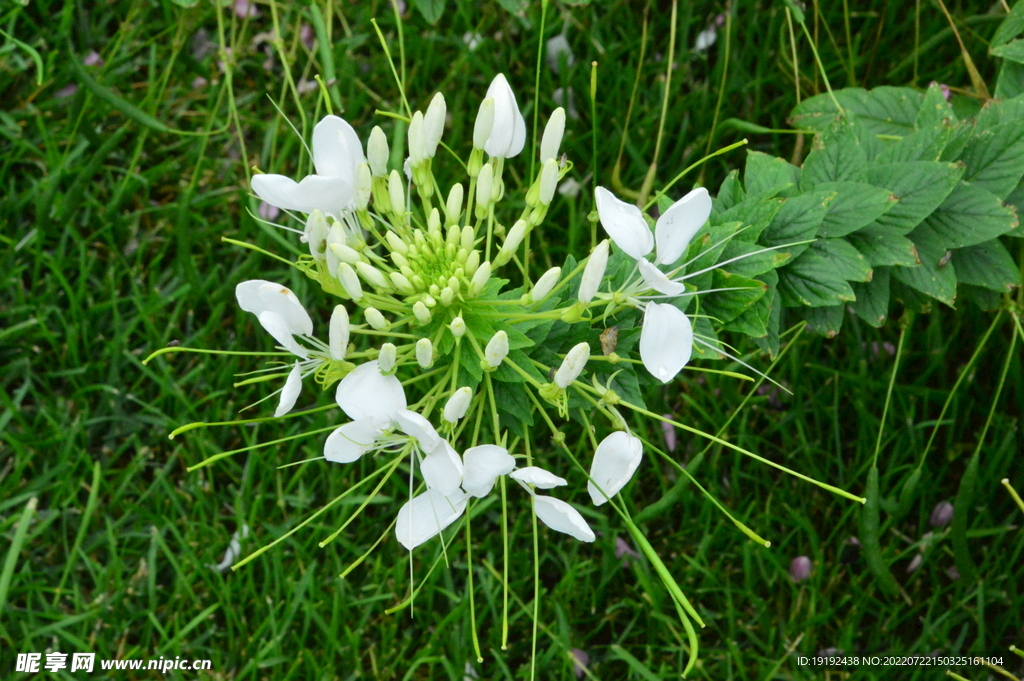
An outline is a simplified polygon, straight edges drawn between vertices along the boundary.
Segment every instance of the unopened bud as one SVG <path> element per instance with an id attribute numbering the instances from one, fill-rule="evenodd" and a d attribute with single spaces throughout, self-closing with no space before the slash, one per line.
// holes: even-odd
<path id="1" fill-rule="evenodd" d="M 473 275 L 469 288 L 469 296 L 476 296 L 483 290 L 490 278 L 491 272 L 491 265 L 489 261 L 485 261 L 478 267 Z"/>
<path id="2" fill-rule="evenodd" d="M 437 207 L 431 209 L 431 211 L 428 217 L 428 233 L 432 235 L 435 234 L 440 234 L 441 224 L 440 216 Z"/>
<path id="3" fill-rule="evenodd" d="M 389 373 L 395 369 L 397 348 L 394 344 L 388 342 L 381 345 L 378 361 L 379 370 L 383 373 Z"/>
<path id="4" fill-rule="evenodd" d="M 449 325 L 449 328 L 454 337 L 461 338 L 465 333 L 467 328 L 465 322 L 461 316 L 456 316 Z"/>
<path id="5" fill-rule="evenodd" d="M 340 361 L 344 359 L 349 341 L 350 330 L 347 309 L 342 305 L 337 305 L 332 314 L 329 325 L 329 349 L 332 359 Z"/>
<path id="6" fill-rule="evenodd" d="M 448 287 L 452 289 L 455 294 L 459 293 L 461 289 L 461 283 L 459 277 L 452 275 L 448 280 Z"/>
<path id="7" fill-rule="evenodd" d="M 387 244 L 391 251 L 403 254 L 403 255 L 408 253 L 408 245 L 394 232 L 390 230 L 386 232 L 385 237 Z"/>
<path id="8" fill-rule="evenodd" d="M 590 354 L 590 348 L 588 342 L 581 342 L 571 349 L 556 372 L 554 378 L 554 382 L 561 388 L 566 388 L 573 383 L 582 371 L 588 361 Z"/>
<path id="9" fill-rule="evenodd" d="M 483 100 L 479 109 L 474 128 L 473 139 L 473 146 L 477 149 L 483 149 L 492 131 L 494 121 L 495 105 L 493 98 L 488 97 Z"/>
<path id="10" fill-rule="evenodd" d="M 549 206 L 557 187 L 558 177 L 558 164 L 556 160 L 552 159 L 548 159 L 541 170 L 538 202 L 543 206 Z"/>
<path id="11" fill-rule="evenodd" d="M 358 252 L 346 245 L 335 243 L 329 244 L 329 249 L 334 256 L 341 262 L 344 262 L 353 265 L 360 262 L 361 258 Z"/>
<path id="12" fill-rule="evenodd" d="M 578 293 L 578 300 L 582 303 L 587 304 L 593 299 L 603 279 L 607 264 L 609 253 L 609 242 L 606 238 L 593 250 L 584 269 Z"/>
<path id="13" fill-rule="evenodd" d="M 368 206 L 370 197 L 372 193 L 372 178 L 369 166 L 365 161 L 358 166 L 355 180 L 356 208 L 359 210 L 366 210 Z"/>
<path id="14" fill-rule="evenodd" d="M 308 216 L 305 227 L 305 238 L 308 243 L 311 255 L 317 260 L 325 260 L 326 242 L 330 227 L 323 213 L 319 209 L 315 209 Z"/>
<path id="15" fill-rule="evenodd" d="M 442 93 L 437 93 L 432 99 L 424 116 L 423 133 L 423 153 L 425 158 L 433 158 L 443 134 L 446 116 L 446 104 Z"/>
<path id="16" fill-rule="evenodd" d="M 468 253 L 474 250 L 475 246 L 476 233 L 473 227 L 469 225 L 467 225 L 462 228 L 460 238 L 460 248 L 463 249 Z"/>
<path id="17" fill-rule="evenodd" d="M 445 206 L 445 212 L 446 216 L 445 225 L 458 224 L 461 216 L 464 193 L 464 189 L 461 183 L 456 183 L 450 189 Z"/>
<path id="18" fill-rule="evenodd" d="M 553 267 L 544 273 L 536 282 L 530 294 L 532 301 L 535 302 L 542 300 L 548 296 L 561 277 L 561 267 Z"/>
<path id="19" fill-rule="evenodd" d="M 565 111 L 562 107 L 558 107 L 554 111 L 549 119 L 544 131 L 540 148 L 540 161 L 543 163 L 549 160 L 557 158 L 559 147 L 563 138 L 566 116 Z"/>
<path id="20" fill-rule="evenodd" d="M 490 203 L 492 197 L 493 181 L 493 167 L 488 163 L 483 166 L 480 171 L 477 180 L 477 189 L 476 202 L 478 214 L 482 210 L 486 210 Z"/>
<path id="21" fill-rule="evenodd" d="M 518 220 L 508 233 L 503 243 L 496 260 L 499 265 L 509 261 L 521 243 L 526 233 L 528 225 L 525 220 Z"/>
<path id="22" fill-rule="evenodd" d="M 432 318 L 432 316 L 428 308 L 423 301 L 417 301 L 413 307 L 413 313 L 417 320 L 422 324 L 426 324 L 430 322 Z"/>
<path id="23" fill-rule="evenodd" d="M 373 176 L 380 177 L 386 177 L 388 174 L 387 167 L 389 152 L 386 136 L 383 131 L 379 126 L 375 126 L 371 132 L 367 145 L 367 156 L 369 165 Z"/>
<path id="24" fill-rule="evenodd" d="M 506 357 L 509 351 L 508 338 L 505 330 L 499 330 L 491 339 L 488 343 L 485 350 L 485 362 L 492 368 L 498 367 Z"/>
<path id="25" fill-rule="evenodd" d="M 341 262 L 338 268 L 338 278 L 343 288 L 353 301 L 359 301 L 363 295 L 362 287 L 358 277 L 355 271 L 349 263 Z"/>
<path id="26" fill-rule="evenodd" d="M 433 351 L 432 344 L 429 338 L 422 338 L 417 341 L 415 348 L 416 356 L 418 364 L 424 369 L 430 368 L 433 363 Z"/>
<path id="27" fill-rule="evenodd" d="M 364 262 L 356 262 L 355 267 L 357 272 L 364 280 L 375 288 L 387 291 L 391 288 L 390 283 L 383 273 L 374 267 Z"/>
<path id="28" fill-rule="evenodd" d="M 449 287 L 447 286 L 440 290 L 440 300 L 443 306 L 450 306 L 454 299 L 454 291 Z"/>
<path id="29" fill-rule="evenodd" d="M 363 310 L 364 317 L 369 325 L 374 329 L 379 331 L 383 331 L 389 328 L 390 324 L 380 311 L 373 307 L 368 307 Z"/>
<path id="30" fill-rule="evenodd" d="M 464 417 L 468 410 L 472 401 L 472 388 L 465 386 L 455 391 L 449 399 L 446 404 L 443 411 L 443 419 L 449 423 L 454 424 Z"/>
<path id="31" fill-rule="evenodd" d="M 408 129 L 408 135 L 409 159 L 410 165 L 415 166 L 419 165 L 423 160 L 423 114 L 417 110 L 412 116 Z"/>
<path id="32" fill-rule="evenodd" d="M 414 292 L 415 288 L 406 276 L 399 272 L 392 272 L 389 276 L 395 288 L 403 294 L 408 295 Z"/>
<path id="33" fill-rule="evenodd" d="M 400 216 L 404 215 L 405 211 L 405 186 L 397 170 L 392 170 L 389 177 L 389 197 L 392 205 L 392 209 L 394 213 Z"/>

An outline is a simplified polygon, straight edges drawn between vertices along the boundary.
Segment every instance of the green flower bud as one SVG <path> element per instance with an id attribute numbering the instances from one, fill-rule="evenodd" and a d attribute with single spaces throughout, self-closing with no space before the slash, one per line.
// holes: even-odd
<path id="1" fill-rule="evenodd" d="M 495 103 L 493 98 L 488 97 L 483 100 L 480 106 L 474 127 L 473 140 L 473 146 L 477 149 L 483 149 L 492 131 L 494 121 Z"/>
<path id="2" fill-rule="evenodd" d="M 418 111 L 413 113 L 407 132 L 409 159 L 410 166 L 415 167 L 420 165 L 424 159 L 423 128 L 423 114 Z"/>
<path id="3" fill-rule="evenodd" d="M 433 363 L 433 349 L 432 344 L 429 338 L 422 338 L 417 341 L 415 348 L 416 356 L 418 364 L 424 369 L 429 369 Z"/>
<path id="4" fill-rule="evenodd" d="M 428 218 L 428 233 L 432 236 L 436 234 L 440 234 L 441 224 L 440 215 L 436 207 L 431 210 L 429 217 Z"/>
<path id="5" fill-rule="evenodd" d="M 465 265 L 465 271 L 466 275 L 472 277 L 476 272 L 479 266 L 480 256 L 480 252 L 475 250 L 468 255 Z"/>
<path id="6" fill-rule="evenodd" d="M 374 329 L 380 331 L 386 331 L 390 326 L 390 324 L 380 311 L 373 307 L 364 308 L 364 317 L 369 325 Z"/>
<path id="7" fill-rule="evenodd" d="M 608 260 L 609 242 L 606 238 L 596 247 L 590 256 L 584 270 L 578 293 L 579 302 L 586 304 L 592 300 L 598 289 L 604 276 Z"/>
<path id="8" fill-rule="evenodd" d="M 332 243 L 328 245 L 330 252 L 341 262 L 347 263 L 351 265 L 361 262 L 361 258 L 358 252 L 344 244 Z"/>
<path id="9" fill-rule="evenodd" d="M 488 366 L 492 368 L 498 367 L 502 362 L 509 352 L 509 348 L 507 335 L 504 330 L 499 330 L 488 343 L 485 350 L 485 360 Z"/>
<path id="10" fill-rule="evenodd" d="M 377 289 L 387 291 L 391 289 L 390 283 L 383 273 L 382 273 L 374 267 L 364 262 L 356 262 L 355 267 L 357 272 L 365 281 Z"/>
<path id="11" fill-rule="evenodd" d="M 405 212 L 405 186 L 400 175 L 397 170 L 392 170 L 389 177 L 389 196 L 391 203 L 393 212 L 397 215 L 404 216 Z"/>
<path id="12" fill-rule="evenodd" d="M 550 205 L 554 193 L 557 187 L 559 173 L 557 160 L 551 158 L 545 161 L 540 175 L 539 192 L 538 200 L 541 206 L 546 206 Z"/>
<path id="13" fill-rule="evenodd" d="M 449 399 L 446 404 L 443 411 L 443 419 L 449 423 L 454 424 L 464 417 L 470 407 L 472 400 L 472 389 L 467 386 L 465 386 L 455 391 Z"/>
<path id="14" fill-rule="evenodd" d="M 423 301 L 417 301 L 413 307 L 413 313 L 417 320 L 422 324 L 426 324 L 430 322 L 432 318 L 432 316 L 429 310 Z"/>
<path id="15" fill-rule="evenodd" d="M 391 254 L 391 258 L 395 265 L 400 269 L 409 267 L 409 262 L 400 252 L 394 252 Z"/>
<path id="16" fill-rule="evenodd" d="M 379 126 L 375 126 L 371 132 L 367 145 L 367 156 L 372 175 L 378 177 L 385 177 L 388 175 L 387 166 L 389 155 L 389 151 L 386 136 L 383 131 Z"/>
<path id="17" fill-rule="evenodd" d="M 357 210 L 365 211 L 367 209 L 372 189 L 372 178 L 369 166 L 365 161 L 358 166 L 355 181 L 356 205 Z"/>
<path id="18" fill-rule="evenodd" d="M 537 281 L 529 295 L 532 303 L 542 300 L 548 296 L 561 277 L 561 267 L 554 267 L 545 272 Z"/>
<path id="19" fill-rule="evenodd" d="M 482 212 L 484 216 L 491 202 L 492 194 L 493 172 L 491 164 L 485 164 L 477 176 L 476 212 L 479 219 Z"/>
<path id="20" fill-rule="evenodd" d="M 450 306 L 454 299 L 454 291 L 449 287 L 447 286 L 441 289 L 440 300 L 443 306 Z"/>
<path id="21" fill-rule="evenodd" d="M 309 215 L 306 222 L 304 235 L 309 247 L 311 255 L 317 260 L 321 261 L 325 260 L 326 242 L 330 227 L 323 213 L 319 209 L 315 209 Z"/>
<path id="22" fill-rule="evenodd" d="M 564 389 L 573 383 L 582 371 L 588 361 L 590 353 L 590 348 L 588 342 L 581 342 L 572 348 L 567 354 L 558 370 L 556 372 L 554 378 L 554 383 Z"/>
<path id="23" fill-rule="evenodd" d="M 449 328 L 452 334 L 457 338 L 461 338 L 465 333 L 467 328 L 462 316 L 456 316 L 449 325 Z"/>
<path id="24" fill-rule="evenodd" d="M 476 233 L 473 227 L 468 224 L 461 229 L 460 247 L 468 253 L 474 250 L 475 246 Z"/>
<path id="25" fill-rule="evenodd" d="M 445 225 L 458 224 L 461 216 L 464 191 L 462 184 L 456 183 L 450 189 L 445 207 L 446 218 Z"/>
<path id="26" fill-rule="evenodd" d="M 409 246 L 394 232 L 390 230 L 386 232 L 385 237 L 388 246 L 392 252 L 400 253 L 404 255 L 409 252 Z"/>
<path id="27" fill-rule="evenodd" d="M 485 261 L 478 267 L 473 276 L 469 288 L 469 296 L 477 296 L 484 288 L 490 279 L 491 271 L 491 265 L 489 261 Z"/>
<path id="28" fill-rule="evenodd" d="M 416 291 L 411 281 L 403 274 L 399 272 L 392 272 L 389 276 L 395 288 L 404 295 L 410 295 Z"/>
<path id="29" fill-rule="evenodd" d="M 451 288 L 454 294 L 459 294 L 461 287 L 461 283 L 460 279 L 456 276 L 451 276 L 448 280 L 448 287 Z"/>
<path id="30" fill-rule="evenodd" d="M 342 286 L 345 291 L 353 301 L 359 301 L 363 295 L 362 287 L 358 277 L 354 269 L 347 263 L 343 262 L 338 265 L 338 278 Z"/>
<path id="31" fill-rule="evenodd" d="M 432 99 L 424 116 L 423 133 L 423 153 L 425 158 L 429 159 L 434 157 L 438 145 L 443 134 L 446 116 L 446 104 L 442 93 L 436 93 Z"/>
<path id="32" fill-rule="evenodd" d="M 510 260 L 521 243 L 526 234 L 528 225 L 524 220 L 518 220 L 509 232 L 495 260 L 495 264 L 500 266 Z"/>
<path id="33" fill-rule="evenodd" d="M 378 358 L 378 366 L 380 371 L 386 374 L 390 373 L 395 369 L 397 349 L 394 344 L 387 342 L 381 346 Z"/>
<path id="34" fill-rule="evenodd" d="M 566 115 L 565 111 L 562 107 L 558 107 L 552 114 L 545 128 L 542 138 L 540 149 L 540 160 L 543 164 L 550 159 L 555 159 L 564 134 Z"/>

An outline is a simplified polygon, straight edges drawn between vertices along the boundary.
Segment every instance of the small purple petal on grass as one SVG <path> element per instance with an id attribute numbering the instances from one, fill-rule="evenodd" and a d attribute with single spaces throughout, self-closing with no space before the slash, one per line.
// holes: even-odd
<path id="1" fill-rule="evenodd" d="M 939 84 L 940 88 L 946 101 L 950 101 L 949 100 L 951 96 L 951 92 L 949 86 L 945 84 Z"/>
<path id="2" fill-rule="evenodd" d="M 789 575 L 792 580 L 797 583 L 806 580 L 810 576 L 812 568 L 812 562 L 808 556 L 797 556 L 791 563 L 789 570 Z"/>
<path id="3" fill-rule="evenodd" d="M 317 89 L 319 84 L 314 80 L 309 80 L 301 79 L 297 85 L 296 89 L 299 94 L 305 94 L 313 91 Z"/>
<path id="4" fill-rule="evenodd" d="M 933 527 L 940 528 L 950 523 L 953 517 L 954 511 L 954 505 L 948 501 L 943 501 L 935 506 L 930 516 L 929 522 Z"/>
<path id="5" fill-rule="evenodd" d="M 574 671 L 576 678 L 583 678 L 586 669 L 590 661 L 589 655 L 585 652 L 576 648 L 572 648 L 571 653 L 573 657 Z"/>
<path id="6" fill-rule="evenodd" d="M 97 66 L 102 66 L 104 63 L 104 61 L 97 51 L 93 51 L 86 55 L 83 59 L 83 64 L 90 67 Z"/>
<path id="7" fill-rule="evenodd" d="M 315 34 L 312 27 L 308 24 L 303 24 L 300 28 L 300 40 L 308 50 L 312 50 L 315 45 Z"/>
<path id="8" fill-rule="evenodd" d="M 634 558 L 639 558 L 639 554 L 630 546 L 628 542 L 620 537 L 616 537 L 615 542 L 615 553 L 617 558 L 622 558 L 627 555 Z"/>
<path id="9" fill-rule="evenodd" d="M 54 98 L 61 99 L 70 97 L 75 95 L 78 89 L 78 85 L 74 83 L 71 83 L 58 90 L 54 94 Z"/>
<path id="10" fill-rule="evenodd" d="M 715 22 L 714 22 L 717 27 L 721 27 L 724 26 L 727 16 L 723 13 L 719 13 L 715 18 Z"/>
<path id="11" fill-rule="evenodd" d="M 906 571 L 909 574 L 914 572 L 918 570 L 923 562 L 923 554 L 918 553 L 907 566 Z"/>
<path id="12" fill-rule="evenodd" d="M 209 84 L 208 83 L 207 79 L 201 76 L 198 76 L 192 81 L 191 86 L 193 90 L 197 90 L 202 88 Z"/>
<path id="13" fill-rule="evenodd" d="M 677 445 L 677 437 L 676 428 L 670 423 L 663 421 L 661 424 L 666 447 L 669 452 L 674 452 Z M 668 414 L 664 414 L 664 418 L 672 418 L 672 415 Z"/>
<path id="14" fill-rule="evenodd" d="M 272 221 L 276 219 L 280 213 L 280 209 L 277 207 L 267 203 L 265 201 L 261 201 L 258 210 L 260 217 L 265 220 Z"/>
<path id="15" fill-rule="evenodd" d="M 259 13 L 254 3 L 249 0 L 235 0 L 233 4 L 234 11 L 237 17 L 243 19 L 256 17 Z"/>
<path id="16" fill-rule="evenodd" d="M 958 570 L 955 566 L 951 566 L 946 569 L 946 574 L 950 579 L 955 581 L 960 579 L 960 575 Z"/>

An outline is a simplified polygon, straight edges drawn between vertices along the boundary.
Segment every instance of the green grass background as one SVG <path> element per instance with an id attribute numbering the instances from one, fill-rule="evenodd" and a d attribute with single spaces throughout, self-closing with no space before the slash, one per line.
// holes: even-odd
<path id="1" fill-rule="evenodd" d="M 169 355 L 143 367 L 142 358 L 169 343 L 236 350 L 270 350 L 267 336 L 234 304 L 234 284 L 253 277 L 283 281 L 312 307 L 317 291 L 280 263 L 221 242 L 227 236 L 285 255 L 298 252 L 298 240 L 255 222 L 246 168 L 300 175 L 309 165 L 286 119 L 306 134 L 323 113 L 316 91 L 295 97 L 281 66 L 299 83 L 333 63 L 337 99 L 363 139 L 375 123 L 392 132 L 395 123 L 374 110 L 398 110 L 398 91 L 369 20 L 375 16 L 397 56 L 397 21 L 386 2 L 257 3 L 255 18 L 218 10 L 231 69 L 219 68 L 218 11 L 208 1 L 186 10 L 169 1 L 38 2 L 0 7 L 0 222 L 0 525 L 4 537 L 0 595 L 0 676 L 12 679 L 16 652 L 96 652 L 98 658 L 209 657 L 215 679 L 463 679 L 469 661 L 480 678 L 529 678 L 533 591 L 528 514 L 514 513 L 509 650 L 500 648 L 501 587 L 484 565 L 502 566 L 498 506 L 483 507 L 473 526 L 476 615 L 485 661 L 477 665 L 472 650 L 462 540 L 416 599 L 415 615 L 383 613 L 407 595 L 409 557 L 389 539 L 344 581 L 338 575 L 377 540 L 402 501 L 402 489 L 388 487 L 334 543 L 317 547 L 366 497 L 347 500 L 234 574 L 213 571 L 237 528 L 249 525 L 243 555 L 282 535 L 375 466 L 280 465 L 319 456 L 323 435 L 245 452 L 193 473 L 184 470 L 210 455 L 337 424 L 339 412 L 276 424 L 199 429 L 169 441 L 168 432 L 186 421 L 226 421 L 267 391 L 264 385 L 231 388 L 236 374 L 257 367 L 253 358 Z M 795 656 L 835 647 L 847 653 L 997 654 L 1019 678 L 1024 668 L 1008 646 L 1024 644 L 1024 518 L 999 481 L 1024 489 L 1020 428 L 1024 373 L 1016 356 L 982 450 L 976 495 L 962 513 L 979 578 L 953 580 L 950 530 L 928 524 L 933 506 L 954 497 L 989 410 L 1012 331 L 1001 323 L 939 425 L 938 412 L 993 317 L 972 307 L 940 308 L 911 318 L 886 424 L 881 419 L 900 323 L 873 330 L 851 316 L 836 340 L 801 334 L 771 374 L 793 392 L 757 390 L 724 431 L 730 442 L 861 495 L 881 427 L 882 551 L 906 597 L 885 597 L 848 539 L 858 534 L 859 506 L 719 448 L 710 449 L 693 472 L 739 518 L 773 543 L 768 549 L 749 541 L 691 487 L 676 488 L 672 471 L 649 456 L 623 497 L 635 514 L 675 490 L 643 524 L 649 538 L 707 622 L 696 679 L 941 678 L 944 668 L 862 669 L 845 675 L 797 665 Z M 533 87 L 540 18 L 538 2 L 512 14 L 497 3 L 448 0 L 441 21 L 433 27 L 412 7 L 402 17 L 410 104 L 421 109 L 439 89 L 453 114 L 444 139 L 465 148 L 480 99 L 494 73 L 506 72 L 528 120 L 539 105 L 543 122 L 557 88 L 571 89 L 579 118 L 569 119 L 564 146 L 585 189 L 578 198 L 556 201 L 538 241 L 540 263 L 586 247 L 592 183 L 609 184 L 637 71 L 640 84 L 624 149 L 622 182 L 638 189 L 654 154 L 668 49 L 670 2 L 551 3 L 544 39 L 564 32 L 576 61 L 558 73 L 543 66 L 539 94 Z M 588 512 L 599 539 L 591 546 L 542 530 L 538 679 L 574 678 L 570 648 L 590 654 L 589 675 L 604 679 L 677 679 L 685 661 L 682 632 L 652 568 L 643 560 L 616 558 L 616 539 L 627 535 L 606 513 Z M 710 52 L 692 52 L 694 36 L 727 7 L 706 1 L 680 3 L 675 63 L 656 187 L 704 154 L 717 115 L 781 129 L 796 97 L 783 3 L 734 1 L 727 74 L 724 26 Z M 808 14 L 833 86 L 946 83 L 970 87 L 959 49 L 939 8 L 926 2 L 867 1 L 810 0 Z M 710 433 L 725 426 L 752 385 L 715 375 L 686 372 L 648 403 Z M 986 57 L 986 42 L 1003 14 L 998 2 L 953 2 L 949 6 L 967 47 L 991 84 L 997 63 Z M 791 157 L 795 136 L 745 133 L 719 125 L 712 148 L 749 137 L 749 148 Z M 941 427 L 906 515 L 896 514 L 895 499 L 935 427 Z M 315 12 L 327 17 L 333 43 L 309 50 L 300 37 Z M 822 90 L 807 42 L 797 47 L 803 97 Z M 713 190 L 746 153 L 739 149 L 708 163 L 704 182 Z M 104 63 L 84 68 L 111 96 L 98 97 L 73 65 L 94 50 Z M 786 570 L 799 554 L 814 561 L 810 579 L 793 584 Z M 706 444 L 681 433 L 675 458 L 690 462 Z M 435 541 L 417 552 L 417 580 L 440 551 Z M 590 62 L 598 62 L 596 120 L 589 113 Z M 525 154 L 505 177 L 513 187 L 528 171 Z M 988 668 L 959 668 L 969 680 L 995 678 Z M 299 407 L 331 403 L 307 387 Z M 266 43 L 276 12 L 282 42 Z M 39 53 L 42 71 L 13 37 Z M 923 550 L 921 569 L 907 574 L 907 565 Z M 481 35 L 477 50 L 467 48 L 466 33 Z M 645 14 L 649 43 L 639 62 Z"/>

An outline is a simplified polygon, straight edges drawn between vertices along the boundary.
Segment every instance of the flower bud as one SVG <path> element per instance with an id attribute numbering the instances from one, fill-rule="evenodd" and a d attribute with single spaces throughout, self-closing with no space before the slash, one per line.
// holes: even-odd
<path id="1" fill-rule="evenodd" d="M 582 303 L 587 304 L 593 299 L 603 279 L 609 255 L 609 241 L 606 239 L 599 243 L 590 256 L 584 270 L 578 293 L 578 300 Z"/>
<path id="2" fill-rule="evenodd" d="M 495 368 L 499 366 L 507 355 L 509 351 L 508 338 L 505 330 L 499 330 L 488 343 L 485 350 L 485 360 L 490 367 Z"/>
<path id="3" fill-rule="evenodd" d="M 423 149 L 423 114 L 417 110 L 413 115 L 408 130 L 408 143 L 409 159 L 410 165 L 415 166 L 419 165 L 424 160 Z"/>
<path id="4" fill-rule="evenodd" d="M 394 232 L 390 230 L 386 232 L 385 237 L 387 244 L 391 251 L 403 254 L 407 254 L 409 249 L 407 244 Z"/>
<path id="5" fill-rule="evenodd" d="M 433 363 L 433 351 L 432 344 L 429 338 L 422 338 L 417 341 L 415 348 L 416 356 L 418 364 L 424 369 L 430 368 Z"/>
<path id="6" fill-rule="evenodd" d="M 443 411 L 443 419 L 449 423 L 454 424 L 464 417 L 467 412 L 472 401 L 472 388 L 465 386 L 455 391 L 448 400 Z"/>
<path id="7" fill-rule="evenodd" d="M 431 211 L 428 217 L 428 234 L 434 235 L 435 234 L 440 234 L 441 224 L 440 216 L 437 208 L 435 206 Z"/>
<path id="8" fill-rule="evenodd" d="M 356 271 L 365 281 L 377 289 L 390 290 L 390 283 L 383 273 L 374 267 L 362 261 L 355 263 Z"/>
<path id="9" fill-rule="evenodd" d="M 388 341 L 381 346 L 378 361 L 379 369 L 381 373 L 389 373 L 394 369 L 396 362 L 397 347 Z"/>
<path id="10" fill-rule="evenodd" d="M 446 216 L 445 225 L 458 224 L 461 216 L 464 194 L 464 190 L 461 183 L 456 183 L 450 189 L 445 207 L 445 212 Z"/>
<path id="11" fill-rule="evenodd" d="M 355 271 L 349 263 L 341 262 L 338 268 L 338 278 L 343 288 L 353 301 L 359 301 L 363 295 L 361 284 Z"/>
<path id="12" fill-rule="evenodd" d="M 448 278 L 448 287 L 452 289 L 453 293 L 458 294 L 461 289 L 461 284 L 460 279 L 454 275 Z"/>
<path id="13" fill-rule="evenodd" d="M 372 192 L 372 178 L 368 163 L 364 162 L 358 166 L 355 179 L 356 208 L 359 210 L 366 210 L 368 206 L 370 197 Z"/>
<path id="14" fill-rule="evenodd" d="M 430 322 L 432 317 L 429 310 L 423 301 L 418 301 L 414 304 L 413 309 L 414 315 L 421 324 L 426 324 Z"/>
<path id="15" fill-rule="evenodd" d="M 332 359 L 340 361 L 344 359 L 349 341 L 350 330 L 349 329 L 349 317 L 346 308 L 342 305 L 337 305 L 332 314 L 329 325 L 329 348 Z"/>
<path id="16" fill-rule="evenodd" d="M 477 269 L 472 278 L 469 289 L 469 296 L 476 296 L 483 290 L 490 278 L 491 272 L 491 266 L 489 261 L 484 261 Z"/>
<path id="17" fill-rule="evenodd" d="M 399 272 L 392 272 L 389 276 L 395 288 L 402 293 L 406 295 L 409 295 L 415 292 L 415 288 L 406 276 Z"/>
<path id="18" fill-rule="evenodd" d="M 323 213 L 319 209 L 315 209 L 309 215 L 306 222 L 304 237 L 308 244 L 311 255 L 317 260 L 324 260 L 326 257 L 325 253 L 326 249 L 326 242 L 330 229 L 330 227 Z"/>
<path id="19" fill-rule="evenodd" d="M 449 328 L 454 337 L 461 338 L 465 333 L 467 328 L 462 316 L 456 316 L 449 325 Z"/>
<path id="20" fill-rule="evenodd" d="M 558 164 L 556 160 L 552 159 L 548 159 L 541 170 L 538 200 L 541 206 L 549 206 L 557 187 L 558 177 Z"/>
<path id="21" fill-rule="evenodd" d="M 518 220 L 513 226 L 507 235 L 496 258 L 496 265 L 502 265 L 510 260 L 521 243 L 526 233 L 528 225 L 526 221 L 522 220 Z"/>
<path id="22" fill-rule="evenodd" d="M 367 156 L 369 165 L 373 176 L 380 177 L 386 177 L 388 173 L 387 167 L 389 155 L 389 151 L 386 136 L 383 131 L 379 126 L 375 126 L 371 132 L 367 145 Z"/>
<path id="23" fill-rule="evenodd" d="M 480 261 L 480 252 L 476 250 L 472 250 L 467 258 L 465 265 L 465 271 L 466 275 L 471 277 L 475 275 L 479 267 Z"/>
<path id="24" fill-rule="evenodd" d="M 489 163 L 484 165 L 481 169 L 477 179 L 476 198 L 477 211 L 486 210 L 490 203 L 492 197 L 493 181 L 493 168 Z"/>
<path id="25" fill-rule="evenodd" d="M 425 158 L 433 158 L 443 134 L 446 116 L 446 103 L 442 93 L 437 93 L 432 99 L 424 116 L 423 133 L 423 153 Z"/>
<path id="26" fill-rule="evenodd" d="M 564 359 L 561 365 L 554 375 L 554 382 L 561 388 L 567 388 L 580 374 L 588 361 L 590 353 L 590 348 L 588 342 L 581 342 L 572 348 Z"/>
<path id="27" fill-rule="evenodd" d="M 566 115 L 565 111 L 562 107 L 558 107 L 554 111 L 549 119 L 544 131 L 540 148 L 540 161 L 543 163 L 551 159 L 557 158 L 558 150 L 562 140 L 564 132 Z"/>
<path id="28" fill-rule="evenodd" d="M 389 179 L 389 197 L 392 205 L 392 209 L 394 213 L 400 216 L 405 215 L 405 186 L 397 170 L 392 170 Z"/>
<path id="29" fill-rule="evenodd" d="M 361 258 L 358 252 L 346 245 L 335 243 L 329 243 L 329 251 L 341 262 L 347 263 L 351 265 L 361 262 Z"/>
<path id="30" fill-rule="evenodd" d="M 481 103 L 475 123 L 473 137 L 473 146 L 477 149 L 483 149 L 491 133 L 494 121 L 495 103 L 493 98 L 487 97 Z"/>
<path id="31" fill-rule="evenodd" d="M 534 303 L 547 297 L 559 280 L 561 275 L 561 267 L 554 267 L 545 272 L 536 282 L 530 294 L 531 299 Z"/>
<path id="32" fill-rule="evenodd" d="M 475 247 L 476 232 L 471 225 L 467 225 L 462 228 L 460 238 L 460 248 L 465 250 L 468 253 L 473 251 Z"/>
<path id="33" fill-rule="evenodd" d="M 443 306 L 450 306 L 454 299 L 454 291 L 449 287 L 447 286 L 440 290 L 440 300 Z"/>
<path id="34" fill-rule="evenodd" d="M 383 331 L 389 328 L 390 324 L 380 311 L 373 307 L 368 307 L 363 310 L 364 317 L 369 325 L 374 329 L 379 331 Z"/>

